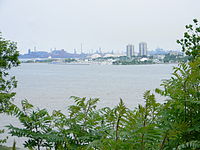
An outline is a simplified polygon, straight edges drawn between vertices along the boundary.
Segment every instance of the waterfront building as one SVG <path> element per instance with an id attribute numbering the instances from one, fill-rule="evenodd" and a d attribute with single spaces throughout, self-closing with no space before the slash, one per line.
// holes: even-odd
<path id="1" fill-rule="evenodd" d="M 94 54 L 89 57 L 92 59 L 94 59 L 102 57 L 100 54 Z"/>
<path id="2" fill-rule="evenodd" d="M 31 49 L 28 49 L 28 54 L 31 54 Z"/>
<path id="3" fill-rule="evenodd" d="M 140 43 L 139 44 L 139 56 L 143 57 L 141 56 L 147 56 L 147 43 L 146 42 L 142 42 Z"/>
<path id="4" fill-rule="evenodd" d="M 126 56 L 129 57 L 133 57 L 134 55 L 134 45 L 129 44 L 129 45 L 126 46 Z"/>

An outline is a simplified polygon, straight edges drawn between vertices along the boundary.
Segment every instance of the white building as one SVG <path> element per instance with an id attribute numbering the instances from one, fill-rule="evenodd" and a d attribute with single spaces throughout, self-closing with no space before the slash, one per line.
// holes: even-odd
<path id="1" fill-rule="evenodd" d="M 139 56 L 147 56 L 147 43 L 143 42 L 139 43 Z"/>
<path id="2" fill-rule="evenodd" d="M 134 45 L 129 44 L 129 45 L 126 46 L 126 55 L 127 57 L 131 57 L 134 56 Z"/>
<path id="3" fill-rule="evenodd" d="M 92 59 L 94 59 L 102 57 L 100 54 L 93 54 L 93 55 L 89 57 Z"/>

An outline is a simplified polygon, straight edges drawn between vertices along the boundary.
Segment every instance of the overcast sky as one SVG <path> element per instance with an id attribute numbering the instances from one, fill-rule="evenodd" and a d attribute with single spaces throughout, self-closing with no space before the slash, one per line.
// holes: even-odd
<path id="1" fill-rule="evenodd" d="M 177 39 L 181 38 L 185 30 L 184 26 L 187 24 L 192 23 L 192 19 L 196 18 L 200 20 L 200 0 L 0 0 L 0 30 L 5 38 L 18 42 L 18 47 L 21 53 L 26 53 L 29 48 L 32 49 L 36 46 L 37 50 L 41 50 L 50 51 L 51 48 L 64 49 L 69 52 L 73 52 L 74 47 L 79 51 L 81 43 L 83 43 L 83 51 L 96 50 L 101 47 L 103 51 L 109 51 L 113 50 L 116 52 L 124 50 L 127 44 L 135 44 L 135 51 L 138 51 L 138 44 L 141 40 L 147 42 L 149 51 L 159 47 L 166 49 L 181 49 L 176 43 Z"/>

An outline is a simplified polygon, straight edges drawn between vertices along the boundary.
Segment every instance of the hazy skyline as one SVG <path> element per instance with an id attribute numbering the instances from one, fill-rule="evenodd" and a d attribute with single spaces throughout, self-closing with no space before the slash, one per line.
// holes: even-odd
<path id="1" fill-rule="evenodd" d="M 200 21 L 200 0 L 13 0 L 0 0 L 0 30 L 4 38 L 18 42 L 18 48 L 21 53 L 26 53 L 30 47 L 32 49 L 36 46 L 38 50 L 42 50 L 49 51 L 51 48 L 64 49 L 69 52 L 73 52 L 74 47 L 80 52 L 80 46 L 83 42 L 83 51 L 85 52 L 93 49 L 94 51 L 101 47 L 103 51 L 109 51 L 114 50 L 114 52 L 125 50 L 127 44 L 135 44 L 135 51 L 138 51 L 138 46 L 139 42 L 144 41 L 148 43 L 148 51 L 160 47 L 166 49 L 181 49 L 177 43 L 176 45 L 176 40 L 181 38 L 185 29 L 185 25 L 190 24 L 195 17 Z"/>

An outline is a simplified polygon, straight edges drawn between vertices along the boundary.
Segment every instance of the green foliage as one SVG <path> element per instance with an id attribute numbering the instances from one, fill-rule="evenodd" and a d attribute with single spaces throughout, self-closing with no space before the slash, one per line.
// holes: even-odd
<path id="1" fill-rule="evenodd" d="M 187 32 L 184 33 L 184 38 L 180 40 L 177 40 L 177 43 L 181 45 L 182 47 L 183 52 L 187 53 L 185 54 L 192 57 L 192 59 L 195 59 L 196 57 L 200 57 L 200 34 L 199 36 L 200 32 L 200 27 L 198 23 L 198 21 L 199 20 L 195 19 L 193 21 L 194 24 L 186 25 Z"/>
<path id="2" fill-rule="evenodd" d="M 2 139 L 0 139 L 0 144 L 5 143 L 6 143 L 6 142 L 8 138 L 7 136 L 6 138 Z M 5 131 L 3 128 L 1 131 L 0 129 L 0 134 L 4 133 Z"/>
<path id="3" fill-rule="evenodd" d="M 198 149 L 198 144 L 200 140 L 200 127 L 199 123 L 200 119 L 200 115 L 199 111 L 200 105 L 200 47 L 199 39 L 200 41 L 199 33 L 199 29 L 197 20 L 194 20 L 195 26 L 191 25 L 186 26 L 188 31 L 184 34 L 184 39 L 178 40 L 178 43 L 182 45 L 183 50 L 190 58 L 190 62 L 186 63 L 179 63 L 178 67 L 174 67 L 173 76 L 168 80 L 163 81 L 162 85 L 165 89 L 163 90 L 156 89 L 156 92 L 164 96 L 168 96 L 168 99 L 164 105 L 162 111 L 161 110 L 162 117 L 160 120 L 164 130 L 165 130 L 165 138 L 163 141 L 163 148 L 168 149 Z"/>
<path id="4" fill-rule="evenodd" d="M 10 134 L 14 136 L 23 137 L 27 137 L 30 139 L 29 140 L 25 142 L 24 146 L 29 148 L 33 148 L 36 147 L 39 149 L 44 146 L 51 147 L 52 147 L 51 139 L 52 140 L 54 140 L 54 138 L 51 133 L 52 131 L 52 126 L 51 124 L 52 118 L 45 109 L 39 110 L 41 109 L 36 109 L 35 111 L 33 105 L 29 104 L 27 100 L 23 100 L 25 101 L 22 101 L 22 110 L 19 117 L 19 121 L 21 122 L 24 127 L 25 128 L 18 128 L 11 125 L 7 126 L 10 131 Z"/>
<path id="5" fill-rule="evenodd" d="M 166 54 L 163 60 L 164 63 L 170 63 L 183 62 L 187 62 L 190 57 L 188 56 L 183 57 L 182 55 L 175 55 L 168 53 L 170 54 Z"/>
<path id="6" fill-rule="evenodd" d="M 163 106 L 161 122 L 167 132 L 166 131 L 166 136 L 167 146 L 169 150 L 177 146 L 190 141 L 196 140 L 200 140 L 200 128 L 199 124 L 200 118 L 199 110 L 200 106 L 200 70 L 199 66 L 200 62 L 200 58 L 199 57 L 194 60 L 188 63 L 189 64 L 180 63 L 179 66 L 174 68 L 173 76 L 168 80 L 164 81 L 162 85 L 165 89 L 163 91 L 158 89 L 156 91 L 162 95 L 168 97 L 168 99 L 164 106 Z"/>
<path id="7" fill-rule="evenodd" d="M 14 92 L 10 92 L 17 86 L 17 81 L 16 83 L 15 77 L 10 77 L 12 78 L 8 79 L 9 74 L 7 71 L 12 68 L 10 67 L 15 67 L 19 65 L 19 61 L 18 59 L 19 53 L 15 50 L 17 49 L 16 44 L 17 43 L 13 42 L 3 39 L 0 34 L 0 113 L 8 112 L 8 106 L 10 106 L 11 102 L 10 100 L 14 97 L 15 93 Z"/>
<path id="8" fill-rule="evenodd" d="M 12 150 L 12 148 L 4 146 L 1 146 L 0 144 L 0 150 Z"/>
<path id="9" fill-rule="evenodd" d="M 189 142 L 188 142 L 184 144 L 179 145 L 177 149 L 180 150 L 186 150 L 190 149 L 193 150 L 200 149 L 200 141 L 191 141 Z"/>
<path id="10" fill-rule="evenodd" d="M 139 60 L 142 59 L 140 57 L 136 58 L 138 57 L 134 57 L 130 59 L 120 59 L 113 62 L 113 65 L 133 65 L 148 64 L 154 64 L 153 59 L 149 59 L 144 61 Z"/>
<path id="11" fill-rule="evenodd" d="M 161 132 L 159 128 L 158 127 L 157 120 L 158 122 L 159 113 L 158 115 L 161 105 L 155 101 L 155 96 L 152 94 L 150 94 L 150 91 L 146 91 L 144 95 L 144 99 L 146 100 L 144 106 L 140 105 L 133 111 L 128 112 L 128 116 L 127 120 L 128 120 L 125 130 L 126 128 L 128 135 L 130 139 L 129 139 L 133 144 L 133 148 L 136 149 L 142 149 L 140 150 L 149 149 L 158 149 L 161 136 L 160 137 Z"/>
<path id="12" fill-rule="evenodd" d="M 68 58 L 63 61 L 67 63 L 76 62 L 77 60 L 72 58 Z"/>
<path id="13" fill-rule="evenodd" d="M 158 149 L 160 136 L 159 135 L 161 132 L 156 124 L 158 119 L 157 115 L 160 108 L 160 104 L 156 103 L 154 95 L 147 91 L 144 96 L 146 100 L 145 106 L 140 105 L 133 111 L 129 110 L 125 105 L 121 99 L 120 102 L 116 107 L 112 109 L 107 107 L 100 109 L 96 109 L 96 105 L 99 99 L 90 99 L 75 97 L 70 97 L 76 104 L 69 106 L 68 111 L 69 115 L 65 115 L 59 111 L 54 111 L 52 115 L 49 115 L 45 109 L 36 109 L 26 100 L 22 101 L 22 109 L 19 118 L 23 128 L 15 127 L 11 125 L 7 126 L 9 128 L 11 136 L 24 137 L 29 138 L 24 144 L 25 147 L 32 148 L 40 150 L 42 147 L 60 149 L 108 149 L 118 150 L 125 149 L 139 149 L 143 147 L 142 149 L 149 149 L 153 145 L 153 149 Z"/>
<path id="14" fill-rule="evenodd" d="M 15 67 L 19 65 L 19 61 L 18 59 L 19 53 L 15 50 L 17 49 L 16 44 L 15 42 L 12 42 L 3 38 L 2 37 L 0 32 L 0 114 L 3 113 L 12 114 L 14 113 L 13 110 L 16 111 L 18 111 L 17 110 L 16 106 L 12 104 L 13 97 L 15 96 L 15 93 L 11 91 L 17 86 L 17 81 L 16 83 L 15 77 L 10 77 L 10 80 L 8 70 L 12 68 L 10 67 Z M 0 139 L 0 144 L 3 143 L 5 143 L 7 138 L 3 139 Z M 3 133 L 4 131 L 5 130 L 0 130 L 0 133 Z"/>

